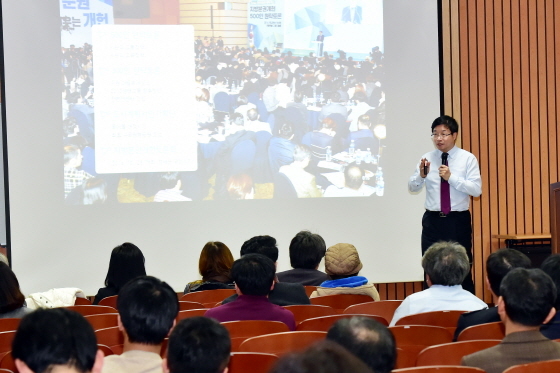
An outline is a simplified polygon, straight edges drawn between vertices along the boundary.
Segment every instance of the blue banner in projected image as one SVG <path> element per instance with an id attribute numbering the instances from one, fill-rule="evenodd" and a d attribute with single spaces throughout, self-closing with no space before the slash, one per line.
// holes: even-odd
<path id="1" fill-rule="evenodd" d="M 86 43 L 91 44 L 91 29 L 93 25 L 114 24 L 112 0 L 60 0 L 61 44 L 61 45 L 67 48 L 71 45 L 78 47 L 82 46 Z"/>
<path id="2" fill-rule="evenodd" d="M 247 33 L 248 41 L 248 46 L 253 46 L 258 49 L 262 49 L 266 48 L 270 50 L 275 48 L 283 43 L 283 21 L 284 13 L 283 8 L 284 0 L 251 0 L 248 5 L 248 29 Z"/>

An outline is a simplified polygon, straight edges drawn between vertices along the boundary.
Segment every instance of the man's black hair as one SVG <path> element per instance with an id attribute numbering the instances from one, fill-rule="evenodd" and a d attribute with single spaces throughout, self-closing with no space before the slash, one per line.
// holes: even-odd
<path id="1" fill-rule="evenodd" d="M 557 296 L 555 304 L 556 311 L 560 311 L 560 254 L 554 254 L 548 257 L 541 265 L 541 269 L 548 275 L 550 276 L 556 287 L 557 291 Z"/>
<path id="2" fill-rule="evenodd" d="M 540 269 L 531 269 L 517 268 L 510 271 L 504 278 L 500 286 L 500 292 L 505 304 L 505 311 L 509 319 L 514 322 L 521 325 L 534 327 L 542 324 L 555 304 L 557 291 L 553 281 L 547 274 Z"/>
<path id="3" fill-rule="evenodd" d="M 234 262 L 231 271 L 231 277 L 243 295 L 265 296 L 269 294 L 270 290 L 275 278 L 275 270 L 276 270 L 274 262 L 266 256 L 259 254 L 246 254 Z"/>
<path id="4" fill-rule="evenodd" d="M 443 116 L 436 118 L 433 122 L 431 126 L 432 132 L 437 126 L 442 125 L 446 126 L 450 131 L 452 133 L 457 133 L 459 129 L 459 127 L 457 121 L 452 117 L 447 115 L 443 115 Z"/>
<path id="5" fill-rule="evenodd" d="M 12 343 L 12 358 L 21 360 L 35 373 L 49 372 L 54 365 L 65 365 L 83 373 L 91 371 L 94 365 L 97 352 L 97 343 L 95 334 L 92 327 L 83 316 L 74 311 L 63 308 L 54 308 L 52 309 L 39 309 L 27 315 L 22 319 Z"/>
<path id="6" fill-rule="evenodd" d="M 394 368 L 396 360 L 396 345 L 395 340 L 392 334 L 386 326 L 370 318 L 362 316 L 353 316 L 355 317 L 338 320 L 329 330 L 326 337 L 327 340 L 331 340 L 338 343 L 354 354 L 369 366 L 375 373 L 390 373 Z"/>
<path id="7" fill-rule="evenodd" d="M 517 250 L 505 248 L 497 251 L 489 255 L 486 262 L 486 270 L 491 289 L 496 296 L 500 296 L 500 285 L 502 280 L 509 271 L 515 268 L 531 268 L 531 260 L 524 254 Z"/>
<path id="8" fill-rule="evenodd" d="M 326 245 L 324 240 L 320 235 L 312 233 L 308 231 L 302 231 L 297 233 L 291 241 L 289 247 L 290 261 L 292 268 L 316 269 L 326 252 Z"/>
<path id="9" fill-rule="evenodd" d="M 276 245 L 276 238 L 266 235 L 261 236 L 256 236 L 244 242 L 241 248 L 240 253 L 241 256 L 248 254 L 261 254 L 269 258 L 275 263 L 278 259 L 278 249 Z"/>
<path id="10" fill-rule="evenodd" d="M 143 276 L 132 280 L 125 285 L 121 290 L 117 299 L 117 306 L 122 323 L 130 342 L 152 345 L 157 345 L 161 344 L 169 332 L 178 313 L 178 300 L 177 295 L 169 285 L 154 277 L 148 276 Z"/>
<path id="11" fill-rule="evenodd" d="M 169 338 L 167 359 L 167 363 L 170 373 L 221 373 L 225 368 L 229 361 L 231 346 L 230 338 L 227 329 L 216 320 L 200 316 L 181 320 L 174 328 Z"/>

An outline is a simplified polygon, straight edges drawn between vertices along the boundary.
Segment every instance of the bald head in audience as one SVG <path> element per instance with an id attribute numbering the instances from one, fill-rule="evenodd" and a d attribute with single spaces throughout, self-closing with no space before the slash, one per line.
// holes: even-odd
<path id="1" fill-rule="evenodd" d="M 358 357 L 372 369 L 375 373 L 390 373 L 394 368 L 396 360 L 396 346 L 394 338 L 392 334 L 386 326 L 370 318 L 362 316 L 353 316 L 355 317 L 342 319 L 336 322 L 329 330 L 326 338 L 341 345 Z"/>

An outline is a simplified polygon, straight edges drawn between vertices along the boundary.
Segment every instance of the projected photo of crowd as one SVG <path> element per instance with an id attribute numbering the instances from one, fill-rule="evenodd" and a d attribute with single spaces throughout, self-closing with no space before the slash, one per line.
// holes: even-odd
<path id="1" fill-rule="evenodd" d="M 348 197 L 382 198 L 385 188 L 383 151 L 387 134 L 385 116 L 383 23 L 382 1 L 323 1 L 317 0 L 253 1 L 247 5 L 247 33 L 242 43 L 230 43 L 226 35 L 195 31 L 195 40 L 183 48 L 193 48 L 195 59 L 194 85 L 195 99 L 191 112 L 197 127 L 197 168 L 189 171 L 96 173 L 95 88 L 95 45 L 87 35 L 93 25 L 119 23 L 118 12 L 104 0 L 60 0 L 62 48 L 61 53 L 64 190 L 65 203 L 72 205 L 92 204 L 226 200 Z"/>

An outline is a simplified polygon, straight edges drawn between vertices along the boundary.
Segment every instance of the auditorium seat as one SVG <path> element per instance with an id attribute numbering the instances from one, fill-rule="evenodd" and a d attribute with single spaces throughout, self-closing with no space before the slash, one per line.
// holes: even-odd
<path id="1" fill-rule="evenodd" d="M 457 339 L 459 341 L 475 340 L 488 339 L 503 339 L 505 335 L 505 325 L 501 322 L 493 322 L 489 323 L 471 326 L 464 329 L 459 335 Z"/>
<path id="2" fill-rule="evenodd" d="M 179 311 L 183 311 L 187 310 L 198 309 L 206 308 L 202 303 L 189 301 L 179 301 Z"/>
<path id="3" fill-rule="evenodd" d="M 6 318 L 4 319 L 0 319 L 0 332 L 17 330 L 18 327 L 21 321 L 21 318 Z"/>
<path id="4" fill-rule="evenodd" d="M 334 294 L 336 295 L 331 295 L 316 297 L 310 299 L 311 304 L 320 305 L 326 305 L 334 308 L 337 312 L 342 313 L 347 308 L 352 305 L 363 303 L 371 302 L 372 298 L 368 295 L 356 294 Z"/>
<path id="5" fill-rule="evenodd" d="M 199 316 L 204 316 L 205 312 L 209 309 L 207 308 L 204 308 L 200 309 L 195 309 L 180 311 L 179 312 L 176 319 L 178 323 L 182 319 Z"/>
<path id="6" fill-rule="evenodd" d="M 18 371 L 16 366 L 12 355 L 10 350 L 6 355 L 1 358 L 0 363 L 0 369 L 7 370 L 8 370 L 14 373 L 17 373 Z"/>
<path id="7" fill-rule="evenodd" d="M 233 321 L 220 323 L 229 331 L 232 344 L 231 347 L 231 351 L 233 352 L 237 351 L 242 342 L 249 338 L 262 335 L 284 332 L 288 332 L 289 330 L 288 326 L 282 322 L 276 321 L 248 320 L 243 320 L 241 321 Z"/>
<path id="8" fill-rule="evenodd" d="M 265 353 L 236 352 L 235 352 L 231 354 L 228 369 L 228 373 L 245 373 L 249 372 L 254 373 L 267 373 L 278 359 L 276 355 Z"/>
<path id="9" fill-rule="evenodd" d="M 254 352 L 269 353 L 277 355 L 281 355 L 288 352 L 302 350 L 308 347 L 317 341 L 325 339 L 326 335 L 326 332 L 307 331 L 294 331 L 288 332 L 271 334 L 249 338 L 242 343 L 239 348 L 239 352 Z"/>
<path id="10" fill-rule="evenodd" d="M 218 302 L 222 301 L 230 296 L 235 294 L 235 289 L 216 289 L 214 290 L 209 290 L 192 292 L 184 294 L 180 299 L 180 301 L 185 301 L 198 302 L 204 304 L 205 307 L 212 307 Z"/>
<path id="11" fill-rule="evenodd" d="M 314 318 L 304 320 L 297 325 L 296 330 L 299 331 L 328 331 L 332 325 L 336 322 L 341 319 L 348 318 L 355 316 L 362 316 L 371 318 L 377 321 L 386 326 L 388 326 L 387 321 L 383 318 L 379 316 L 371 315 L 365 315 L 343 314 L 339 314 L 335 315 L 325 316 Z"/>
<path id="12" fill-rule="evenodd" d="M 412 361 L 411 357 L 416 356 L 426 347 L 451 342 L 452 340 L 452 335 L 449 330 L 443 327 L 418 325 L 406 325 L 402 326 L 394 326 L 389 328 L 395 338 L 397 348 L 398 347 L 406 352 L 401 356 L 397 355 L 397 361 L 396 368 L 402 368 L 409 367 Z M 406 360 L 402 358 L 406 356 Z"/>
<path id="13" fill-rule="evenodd" d="M 108 313 L 106 314 L 87 315 L 83 317 L 92 325 L 94 330 L 97 330 L 111 327 L 118 326 L 118 313 Z"/>
<path id="14" fill-rule="evenodd" d="M 525 364 L 513 366 L 505 370 L 503 373 L 532 373 L 536 372 L 541 373 L 555 373 L 560 372 L 560 360 L 551 360 L 547 361 L 544 361 Z"/>
<path id="15" fill-rule="evenodd" d="M 76 297 L 74 305 L 91 305 L 92 303 L 89 299 L 80 297 Z"/>
<path id="16" fill-rule="evenodd" d="M 117 301 L 118 295 L 114 295 L 116 296 L 112 296 L 106 297 L 104 298 L 99 301 L 98 305 L 105 306 L 114 307 L 112 308 L 118 309 L 117 306 Z"/>
<path id="17" fill-rule="evenodd" d="M 16 333 L 16 331 L 6 331 L 4 332 L 0 332 L 0 358 L 1 358 L 7 354 L 12 348 L 12 342 Z"/>
<path id="18" fill-rule="evenodd" d="M 98 344 L 98 349 L 102 351 L 104 354 L 104 356 L 107 356 L 114 355 L 114 354 L 113 350 L 109 347 L 105 345 L 101 344 Z M 0 365 L 1 367 L 1 363 Z"/>
<path id="19" fill-rule="evenodd" d="M 122 333 L 116 325 L 115 327 L 111 327 L 97 330 L 95 332 L 98 344 L 107 345 L 115 354 L 119 355 L 123 352 L 124 337 Z"/>
<path id="20" fill-rule="evenodd" d="M 409 315 L 403 317 L 397 321 L 395 325 L 426 325 L 439 326 L 447 328 L 452 334 L 454 333 L 457 325 L 457 322 L 461 314 L 465 313 L 467 311 L 434 311 L 430 312 L 427 312 Z"/>
<path id="21" fill-rule="evenodd" d="M 108 313 L 117 313 L 117 310 L 115 308 L 107 306 L 93 305 L 79 305 L 75 306 L 72 306 L 64 307 L 70 310 L 72 310 L 79 313 L 84 316 L 89 315 Z"/>
<path id="22" fill-rule="evenodd" d="M 296 325 L 303 321 L 307 319 L 319 317 L 324 316 L 335 315 L 337 314 L 336 310 L 329 306 L 315 305 L 293 305 L 291 306 L 283 306 L 287 309 L 293 313 L 295 318 Z"/>
<path id="23" fill-rule="evenodd" d="M 416 367 L 397 369 L 393 370 L 392 373 L 485 373 L 485 371 L 481 369 L 472 367 L 458 366 L 429 366 L 425 367 Z"/>
<path id="24" fill-rule="evenodd" d="M 304 286 L 306 293 L 308 297 L 315 291 L 316 291 L 317 287 L 318 286 Z"/>
<path id="25" fill-rule="evenodd" d="M 427 347 L 419 353 L 416 362 L 416 366 L 445 365 L 460 365 L 462 357 L 497 345 L 502 341 L 500 340 L 472 340 L 470 341 L 456 342 L 448 343 Z"/>
<path id="26" fill-rule="evenodd" d="M 350 306 L 345 309 L 343 313 L 362 314 L 367 314 L 380 316 L 384 318 L 389 322 L 392 320 L 395 310 L 399 307 L 403 300 L 383 300 L 377 301 L 364 303 Z"/>

